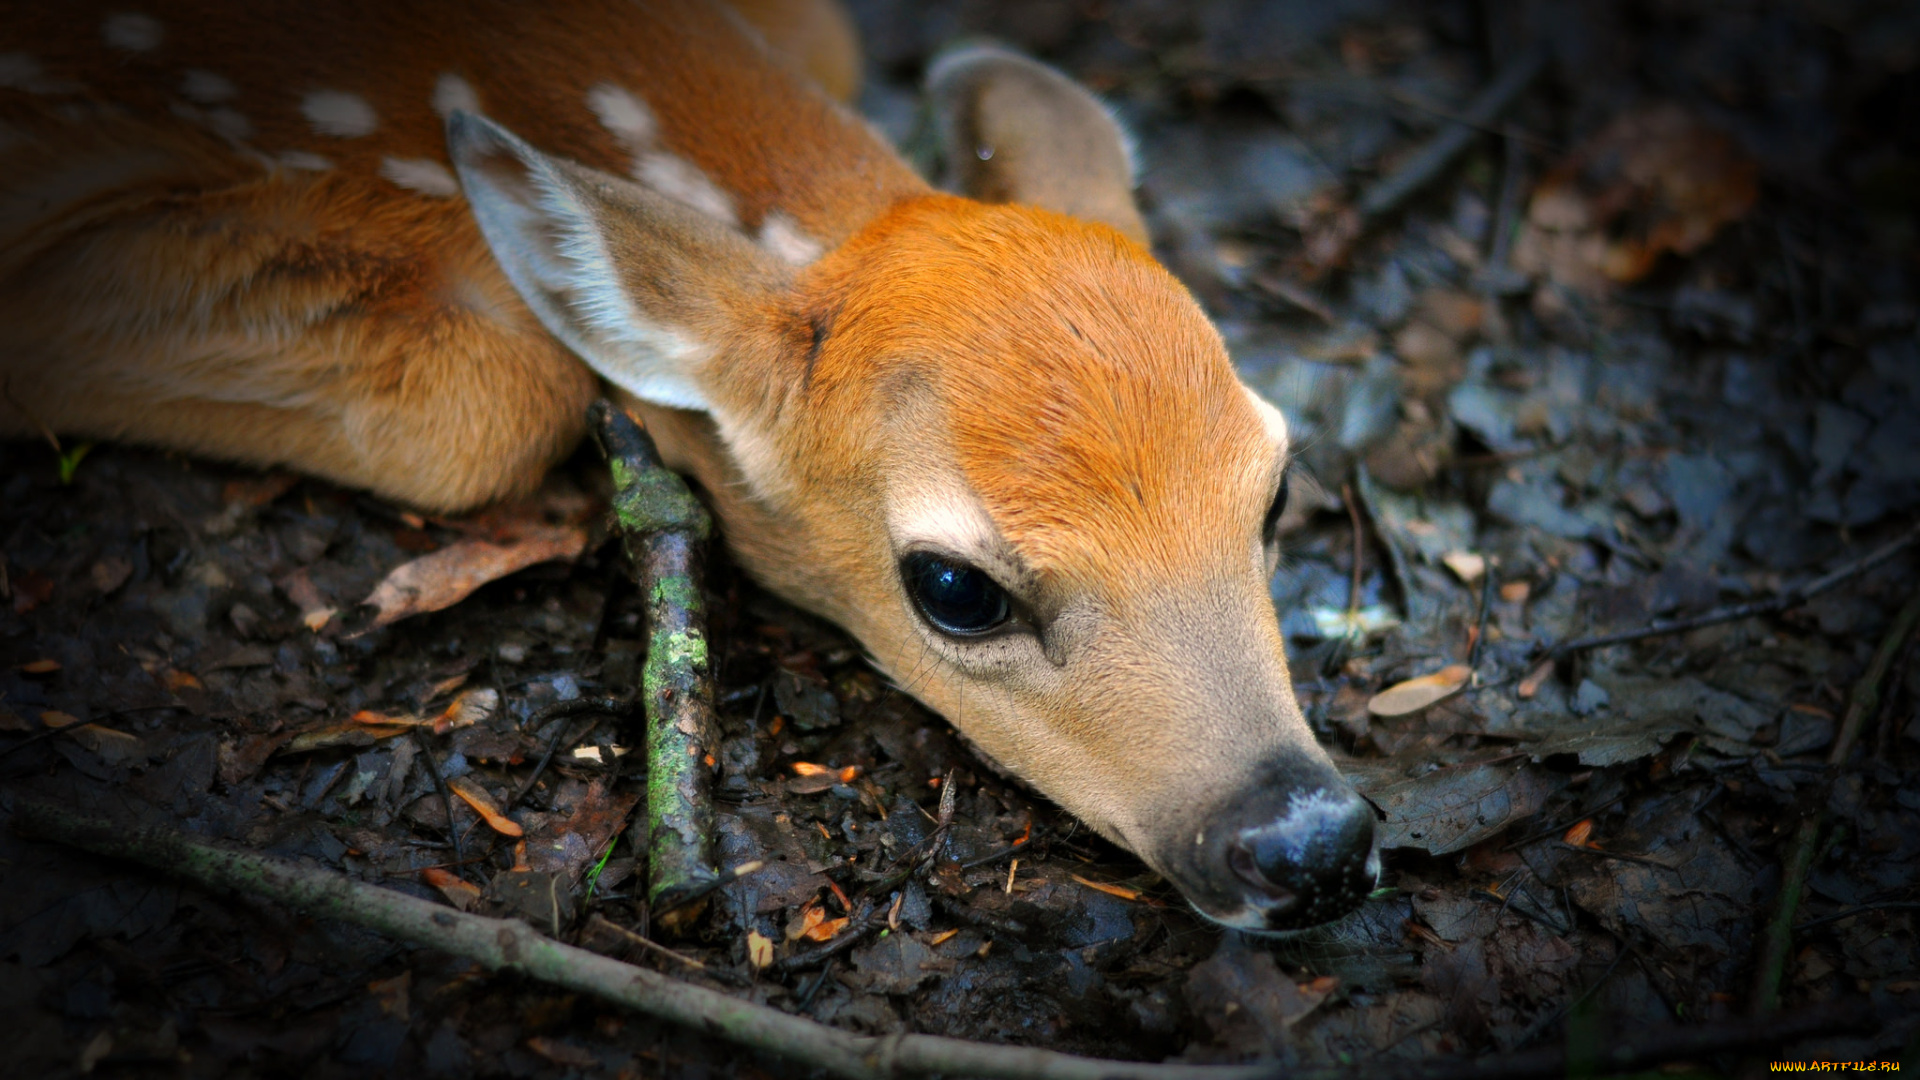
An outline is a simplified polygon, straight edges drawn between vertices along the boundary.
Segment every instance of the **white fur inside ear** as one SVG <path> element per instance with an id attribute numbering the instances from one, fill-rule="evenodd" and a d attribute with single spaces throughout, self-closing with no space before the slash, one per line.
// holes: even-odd
<path id="1" fill-rule="evenodd" d="M 1288 447 L 1290 438 L 1288 426 L 1283 414 L 1279 410 L 1251 388 L 1242 386 L 1260 418 L 1269 436 L 1284 455 Z"/>
<path id="2" fill-rule="evenodd" d="M 449 121 L 449 148 L 469 203 L 489 245 L 506 274 L 546 328 L 609 381 L 644 400 L 669 407 L 703 410 L 709 407 L 693 376 L 708 352 L 697 340 L 641 311 L 628 294 L 604 241 L 597 215 L 605 210 L 578 189 L 549 159 L 489 120 L 458 112 Z"/>

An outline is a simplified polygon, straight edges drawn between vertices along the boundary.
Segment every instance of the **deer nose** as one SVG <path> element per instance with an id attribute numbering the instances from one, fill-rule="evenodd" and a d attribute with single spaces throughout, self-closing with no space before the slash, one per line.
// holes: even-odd
<path id="1" fill-rule="evenodd" d="M 1356 909 L 1375 887 L 1380 865 L 1374 849 L 1375 816 L 1372 805 L 1344 786 L 1293 793 L 1283 814 L 1274 820 L 1241 829 L 1228 846 L 1227 861 L 1235 876 L 1249 889 L 1252 906 L 1261 911 L 1269 930 L 1297 929 L 1329 921 Z"/>

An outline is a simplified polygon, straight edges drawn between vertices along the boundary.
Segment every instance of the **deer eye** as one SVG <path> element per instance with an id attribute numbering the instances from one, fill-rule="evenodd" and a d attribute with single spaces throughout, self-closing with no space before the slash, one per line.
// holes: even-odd
<path id="1" fill-rule="evenodd" d="M 1290 487 L 1291 465 L 1283 471 L 1275 497 L 1264 518 L 1261 537 L 1264 545 L 1270 546 L 1275 543 L 1277 526 L 1287 507 Z"/>
<path id="2" fill-rule="evenodd" d="M 954 637 L 977 637 L 996 629 L 1010 619 L 1011 607 L 1007 593 L 985 573 L 976 568 L 929 553 L 913 553 L 902 559 L 901 574 L 908 593 L 922 617 L 937 630 Z"/>

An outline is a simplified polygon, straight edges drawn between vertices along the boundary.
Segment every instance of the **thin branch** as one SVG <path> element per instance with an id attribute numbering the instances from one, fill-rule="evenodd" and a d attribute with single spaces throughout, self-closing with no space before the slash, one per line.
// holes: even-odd
<path id="1" fill-rule="evenodd" d="M 116 822 L 22 797 L 15 805 L 16 823 L 27 834 L 152 867 L 216 889 L 238 890 L 478 962 L 491 970 L 506 970 L 596 997 L 705 1034 L 851 1080 L 934 1074 L 1021 1080 L 1260 1080 L 1277 1075 L 1273 1063 L 1229 1066 L 1139 1063 L 1088 1058 L 1040 1049 L 985 1044 L 927 1035 L 860 1036 L 550 939 L 517 920 L 487 918 L 351 878 L 338 872 L 229 848 L 164 827 Z"/>
<path id="2" fill-rule="evenodd" d="M 1779 1008 L 1779 992 L 1792 943 L 1794 920 L 1826 817 L 1824 795 L 1817 804 L 1822 808 L 1802 819 L 1788 850 L 1773 913 L 1763 932 L 1749 1007 L 1754 1016 L 1767 1017 Z M 1920 593 L 1916 593 L 1897 613 L 1864 672 L 1854 686 L 1828 758 L 1829 774 L 1845 765 L 1866 718 L 1878 709 L 1881 685 L 1893 661 L 1920 622 Z"/>
<path id="3" fill-rule="evenodd" d="M 1361 215 L 1370 219 L 1389 213 L 1441 174 L 1484 130 L 1490 126 L 1546 68 L 1548 57 L 1544 49 L 1536 44 L 1523 52 L 1468 105 L 1456 122 L 1449 124 L 1393 173 L 1369 187 L 1358 202 Z"/>
<path id="4" fill-rule="evenodd" d="M 1664 636 L 1762 615 L 1774 614 L 1791 609 L 1889 560 L 1920 539 L 1920 525 L 1916 525 L 1888 543 L 1813 580 L 1784 590 L 1765 600 L 1715 609 L 1697 616 L 1676 620 L 1656 620 L 1640 628 L 1575 639 L 1549 648 L 1547 655 L 1557 661 L 1578 652 L 1660 636 Z"/>

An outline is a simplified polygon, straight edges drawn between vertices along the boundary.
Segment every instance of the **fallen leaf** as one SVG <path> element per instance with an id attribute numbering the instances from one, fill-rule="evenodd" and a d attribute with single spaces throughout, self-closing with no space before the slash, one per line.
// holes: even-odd
<path id="1" fill-rule="evenodd" d="M 1471 585 L 1478 581 L 1485 572 L 1486 564 L 1485 557 L 1476 553 L 1465 551 L 1455 551 L 1444 554 L 1441 562 L 1464 583 Z"/>
<path id="2" fill-rule="evenodd" d="M 803 936 L 809 940 L 822 943 L 832 940 L 850 921 L 848 917 L 839 917 L 831 919 L 825 919 L 806 931 Z"/>
<path id="3" fill-rule="evenodd" d="M 1511 257 L 1516 268 L 1588 294 L 1602 293 L 1610 284 L 1637 281 L 1651 272 L 1664 254 L 1691 255 L 1726 226 L 1746 216 L 1758 199 L 1758 166 L 1725 134 L 1675 104 L 1658 104 L 1622 115 L 1579 146 L 1551 170 L 1537 186 Z"/>
<path id="4" fill-rule="evenodd" d="M 442 610 L 459 602 L 479 587 L 531 565 L 558 559 L 572 561 L 584 551 L 590 536 L 584 525 L 530 527 L 518 538 L 502 545 L 483 540 L 463 540 L 398 566 L 361 602 L 376 612 L 368 629 L 384 626 L 411 615 Z"/>
<path id="5" fill-rule="evenodd" d="M 462 776 L 447 780 L 448 788 L 471 807 L 497 832 L 510 837 L 521 837 L 524 833 L 522 826 L 505 816 L 492 796 L 470 777 Z"/>
<path id="6" fill-rule="evenodd" d="M 129 578 L 133 569 L 132 563 L 127 559 L 115 556 L 109 556 L 93 564 L 90 571 L 91 580 L 97 591 L 104 595 L 111 594 L 123 585 Z"/>
<path id="7" fill-rule="evenodd" d="M 1502 600 L 1507 602 L 1514 603 L 1524 602 L 1530 595 L 1530 583 L 1526 581 L 1515 581 L 1501 585 L 1498 591 Z"/>
<path id="8" fill-rule="evenodd" d="M 415 714 L 388 714 L 372 710 L 362 709 L 351 716 L 350 721 L 356 724 L 376 726 L 396 726 L 415 727 L 424 725 L 429 722 Z"/>
<path id="9" fill-rule="evenodd" d="M 1593 829 L 1593 821 L 1589 819 L 1584 819 L 1567 829 L 1562 838 L 1563 842 L 1576 847 L 1586 847 Z"/>
<path id="10" fill-rule="evenodd" d="M 44 726 L 55 729 L 64 728 L 81 723 L 78 717 L 71 714 L 56 710 L 48 710 L 40 713 L 39 718 Z"/>
<path id="11" fill-rule="evenodd" d="M 299 612 L 303 623 L 311 631 L 316 633 L 327 625 L 337 610 L 326 603 L 304 569 L 298 569 L 279 579 L 277 584 Z"/>
<path id="12" fill-rule="evenodd" d="M 368 994 L 376 1003 L 383 1014 L 392 1019 L 405 1022 L 409 1017 L 410 1005 L 411 970 L 390 978 L 372 981 L 367 986 Z"/>
<path id="13" fill-rule="evenodd" d="M 952 928 L 934 935 L 929 941 L 930 945 L 937 946 L 946 942 L 954 937 L 960 932 L 958 928 Z"/>
<path id="14" fill-rule="evenodd" d="M 471 911 L 482 895 L 479 888 L 445 869 L 429 867 L 421 871 L 422 879 L 428 884 L 441 892 L 451 905 L 462 911 Z"/>
<path id="15" fill-rule="evenodd" d="M 542 1036 L 532 1036 L 527 1041 L 528 1049 L 559 1066 L 585 1069 L 600 1066 L 599 1058 L 586 1049 L 561 1040 Z"/>
<path id="16" fill-rule="evenodd" d="M 18 670 L 25 674 L 34 675 L 49 674 L 61 671 L 62 665 L 56 660 L 48 658 L 26 662 L 18 666 Z"/>
<path id="17" fill-rule="evenodd" d="M 478 688 L 459 695 L 433 722 L 433 730 L 436 735 L 442 735 L 453 730 L 470 726 L 491 715 L 499 707 L 499 692 L 492 688 Z"/>
<path id="18" fill-rule="evenodd" d="M 300 732 L 287 741 L 281 752 L 292 754 L 342 747 L 357 747 L 370 746 L 381 740 L 405 733 L 409 730 L 408 726 L 389 723 L 361 723 L 350 720 L 323 724 Z"/>
<path id="19" fill-rule="evenodd" d="M 204 689 L 203 682 L 193 674 L 175 669 L 169 668 L 162 677 L 163 684 L 168 691 L 177 691 L 183 689 Z"/>
<path id="20" fill-rule="evenodd" d="M 1136 890 L 1113 884 L 1100 882 L 1088 879 L 1076 874 L 1069 874 L 1071 878 L 1082 885 L 1119 898 L 1131 901 L 1137 901 L 1140 897 L 1140 893 Z"/>
<path id="21" fill-rule="evenodd" d="M 796 775 L 807 777 L 829 775 L 834 771 L 828 767 L 805 761 L 795 761 L 789 766 Z"/>
<path id="22" fill-rule="evenodd" d="M 1523 700 L 1529 700 L 1535 696 L 1547 678 L 1551 676 L 1555 668 L 1554 661 L 1548 660 L 1539 664 L 1524 677 L 1516 687 L 1516 695 Z"/>
<path id="23" fill-rule="evenodd" d="M 825 910 L 816 899 L 811 902 L 787 924 L 785 935 L 788 942 L 797 940 L 819 925 L 825 918 Z"/>
<path id="24" fill-rule="evenodd" d="M 774 960 L 774 946 L 772 940 L 755 931 L 750 931 L 747 940 L 749 960 L 756 969 L 763 970 L 771 966 Z"/>
<path id="25" fill-rule="evenodd" d="M 110 766 L 145 763 L 149 758 L 142 740 L 132 734 L 90 723 L 72 727 L 69 731 L 70 736 Z"/>
<path id="26" fill-rule="evenodd" d="M 1563 777 L 1518 765 L 1487 763 L 1441 768 L 1414 779 L 1397 778 L 1392 772 L 1372 773 L 1358 770 L 1351 775 L 1354 786 L 1387 814 L 1377 831 L 1383 848 L 1414 847 L 1438 856 L 1460 851 L 1501 832 L 1512 823 L 1537 813 L 1551 793 L 1566 782 Z"/>
<path id="27" fill-rule="evenodd" d="M 27 614 L 50 600 L 54 590 L 54 582 L 45 574 L 35 570 L 14 577 L 11 582 L 13 593 L 13 606 L 16 614 Z"/>
<path id="28" fill-rule="evenodd" d="M 1457 692 L 1469 683 L 1473 670 L 1465 664 L 1454 664 L 1428 675 L 1406 680 L 1388 688 L 1373 696 L 1367 703 L 1368 712 L 1378 717 L 1393 717 L 1405 715 L 1424 709 Z"/>

